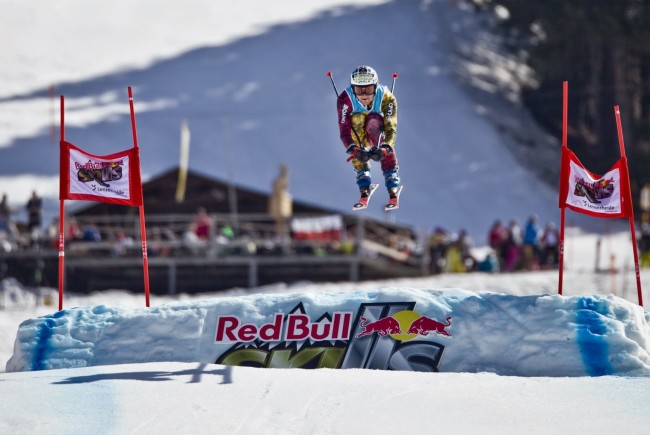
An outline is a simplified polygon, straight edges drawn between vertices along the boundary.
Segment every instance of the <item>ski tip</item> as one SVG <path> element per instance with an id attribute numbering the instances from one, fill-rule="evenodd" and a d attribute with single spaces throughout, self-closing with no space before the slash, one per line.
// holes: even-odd
<path id="1" fill-rule="evenodd" d="M 398 76 L 398 74 L 397 73 L 393 73 L 392 77 L 395 78 L 399 77 Z"/>
<path id="2" fill-rule="evenodd" d="M 328 71 L 327 74 L 328 77 L 331 77 L 332 76 L 332 72 L 330 71 Z"/>

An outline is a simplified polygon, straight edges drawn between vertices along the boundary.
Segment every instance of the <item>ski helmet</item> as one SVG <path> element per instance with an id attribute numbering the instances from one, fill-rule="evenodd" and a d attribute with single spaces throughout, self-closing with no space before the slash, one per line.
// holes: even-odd
<path id="1" fill-rule="evenodd" d="M 378 85 L 378 75 L 372 67 L 368 66 L 359 66 L 352 72 L 351 77 L 350 84 L 353 86 L 363 86 Z"/>

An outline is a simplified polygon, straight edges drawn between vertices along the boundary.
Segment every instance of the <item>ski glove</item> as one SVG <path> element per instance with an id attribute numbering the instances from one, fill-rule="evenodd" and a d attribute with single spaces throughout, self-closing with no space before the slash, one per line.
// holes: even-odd
<path id="1" fill-rule="evenodd" d="M 354 144 L 349 145 L 346 151 L 347 154 L 352 155 L 356 154 L 360 149 L 361 148 L 357 145 L 353 143 Z"/>
<path id="2" fill-rule="evenodd" d="M 359 162 L 363 163 L 367 162 L 370 158 L 370 154 L 364 149 L 355 144 L 352 144 L 347 148 L 346 153 L 351 154 L 347 161 L 354 159 L 358 160 Z"/>
<path id="3" fill-rule="evenodd" d="M 368 162 L 368 161 L 370 158 L 370 154 L 365 149 L 361 148 L 357 153 L 355 156 L 355 157 L 359 162 L 363 163 Z"/>
<path id="4" fill-rule="evenodd" d="M 387 154 L 393 154 L 393 147 L 386 143 L 384 143 L 380 145 L 380 148 Z"/>
<path id="5" fill-rule="evenodd" d="M 376 147 L 374 147 L 370 150 L 369 155 L 370 153 L 370 158 L 375 161 L 381 161 L 384 157 L 384 153 L 383 149 Z"/>

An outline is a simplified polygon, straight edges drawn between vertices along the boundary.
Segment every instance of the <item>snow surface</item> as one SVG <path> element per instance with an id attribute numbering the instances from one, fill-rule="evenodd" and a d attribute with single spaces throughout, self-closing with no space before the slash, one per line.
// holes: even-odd
<path id="1" fill-rule="evenodd" d="M 351 369 L 341 370 L 263 369 L 219 365 L 200 362 L 161 362 L 160 352 L 186 348 L 189 321 L 174 329 L 168 322 L 141 322 L 147 311 L 173 313 L 179 309 L 223 304 L 242 308 L 239 317 L 254 315 L 265 308 L 253 301 L 299 298 L 324 301 L 347 295 L 372 294 L 384 289 L 415 294 L 435 290 L 451 294 L 474 294 L 476 302 L 510 294 L 515 305 L 518 298 L 544 300 L 548 308 L 571 303 L 581 296 L 611 301 L 612 312 L 601 317 L 608 325 L 606 337 L 616 346 L 640 344 L 639 335 L 647 336 L 649 314 L 619 296 L 635 301 L 633 271 L 620 269 L 614 274 L 593 272 L 596 236 L 572 234 L 567 242 L 567 269 L 564 282 L 565 299 L 557 297 L 557 271 L 498 274 L 455 274 L 376 282 L 276 285 L 251 290 L 235 289 L 221 293 L 197 295 L 153 296 L 151 310 L 144 309 L 144 295 L 117 291 L 66 295 L 64 305 L 68 313 L 113 312 L 128 317 L 105 329 L 77 318 L 76 332 L 83 332 L 87 341 L 97 333 L 98 350 L 114 339 L 121 343 L 114 358 L 135 359 L 146 362 L 0 374 L 1 433 L 31 433 L 40 429 L 61 433 L 209 433 L 237 434 L 349 433 L 362 430 L 380 434 L 425 433 L 432 430 L 456 433 L 617 433 L 644 434 L 650 427 L 650 416 L 646 404 L 650 396 L 650 378 L 642 373 L 599 376 L 505 376 L 487 372 L 437 373 Z M 496 362 L 517 364 L 551 357 L 540 353 L 559 343 L 556 326 L 578 336 L 571 324 L 577 313 L 575 309 L 563 310 L 504 311 L 486 305 L 478 318 L 453 313 L 451 336 L 434 338 L 445 345 L 472 337 L 472 343 L 460 344 L 490 353 L 493 346 L 507 350 Z M 15 283 L 5 281 L 0 318 L 0 362 L 10 359 L 19 324 L 27 319 L 27 325 L 37 322 L 37 316 L 52 316 L 55 310 Z M 472 323 L 487 316 L 508 325 L 514 337 L 488 327 L 464 336 L 460 320 Z M 604 238 L 602 257 L 624 252 L 630 237 L 623 232 Z M 632 315 L 638 320 L 638 334 L 630 334 Z M 647 365 L 648 345 L 636 355 Z M 650 288 L 650 275 L 642 269 L 643 287 Z M 566 316 L 568 322 L 545 322 L 554 316 Z M 53 289 L 40 289 L 47 298 L 57 298 Z M 611 361 L 632 356 L 625 349 Z M 520 339 L 523 330 L 530 334 L 528 342 Z M 93 355 L 93 346 L 88 346 L 87 356 Z M 514 318 L 524 327 L 514 328 Z M 530 337 L 535 337 L 535 347 L 530 346 Z M 154 346 L 136 345 L 153 341 Z M 470 352 L 470 359 L 481 355 Z"/>

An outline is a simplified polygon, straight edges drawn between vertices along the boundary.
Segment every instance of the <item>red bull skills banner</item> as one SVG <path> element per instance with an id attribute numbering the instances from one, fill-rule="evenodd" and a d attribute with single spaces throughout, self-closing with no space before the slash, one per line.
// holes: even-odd
<path id="1" fill-rule="evenodd" d="M 229 348 L 216 359 L 215 364 L 275 368 L 359 368 L 432 372 L 437 372 L 445 347 L 445 341 L 452 339 L 452 317 L 448 316 L 441 320 L 418 313 L 414 302 L 378 302 L 361 304 L 356 314 L 349 311 L 323 312 L 314 317 L 305 312 L 304 304 L 298 303 L 288 314 L 276 313 L 270 322 L 260 323 L 247 322 L 233 315 L 221 315 L 216 320 L 215 345 L 229 344 Z"/>

